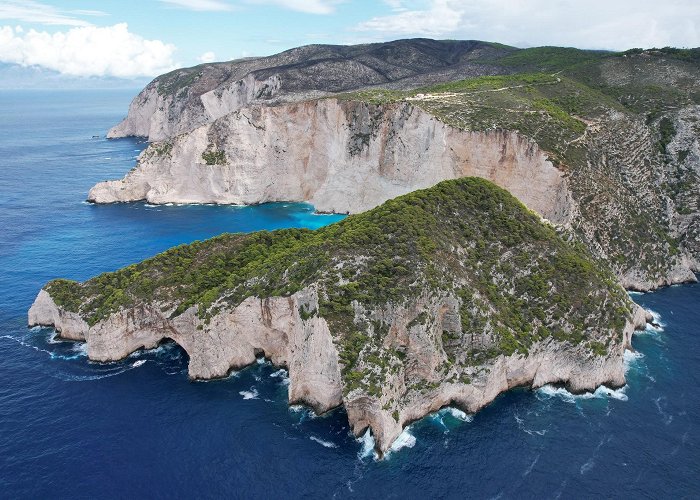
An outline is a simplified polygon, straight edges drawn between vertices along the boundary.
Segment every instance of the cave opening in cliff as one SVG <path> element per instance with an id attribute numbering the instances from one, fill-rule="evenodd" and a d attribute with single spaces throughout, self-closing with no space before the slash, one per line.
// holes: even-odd
<path id="1" fill-rule="evenodd" d="M 186 350 L 172 338 L 166 337 L 159 341 L 154 352 L 159 362 L 164 364 L 164 368 L 169 371 L 172 369 L 177 371 L 186 370 L 189 364 L 190 357 Z"/>

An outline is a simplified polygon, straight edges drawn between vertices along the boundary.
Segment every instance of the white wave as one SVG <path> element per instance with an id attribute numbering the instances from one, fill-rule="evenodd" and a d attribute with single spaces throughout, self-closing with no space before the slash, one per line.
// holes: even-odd
<path id="1" fill-rule="evenodd" d="M 337 447 L 339 446 L 332 442 L 323 440 L 313 435 L 308 438 L 316 442 L 327 448 L 339 448 Z"/>
<path id="2" fill-rule="evenodd" d="M 575 403 L 577 398 L 582 399 L 589 399 L 594 397 L 592 393 L 586 393 L 578 395 L 573 394 L 564 388 L 560 387 L 556 387 L 551 385 L 546 385 L 536 390 L 537 394 L 544 396 L 549 399 L 552 398 L 557 397 L 564 401 L 568 403 Z"/>
<path id="3" fill-rule="evenodd" d="M 665 404 L 666 398 L 662 396 L 658 398 L 654 399 L 655 404 L 657 408 L 658 412 L 662 419 L 665 425 L 669 425 L 673 420 L 673 415 L 666 412 L 662 406 L 662 400 Z"/>
<path id="4" fill-rule="evenodd" d="M 524 419 L 515 414 L 514 417 L 518 425 L 518 428 L 524 432 L 532 436 L 536 435 L 543 436 L 547 433 L 547 429 L 538 430 L 530 429 L 526 428 Z"/>
<path id="5" fill-rule="evenodd" d="M 8 335 L 4 335 L 0 337 L 1 338 L 11 340 L 23 346 L 34 350 L 40 352 L 47 354 L 51 359 L 71 360 L 86 356 L 86 347 L 84 351 L 79 348 L 85 345 L 83 344 L 76 344 L 77 348 L 74 345 L 73 350 L 78 352 L 73 355 L 64 355 L 53 352 L 47 350 L 31 344 L 26 342 L 19 338 Z"/>
<path id="6" fill-rule="evenodd" d="M 135 368 L 137 368 L 141 366 L 146 363 L 147 360 L 136 360 L 138 361 L 134 362 L 132 366 Z"/>
<path id="7" fill-rule="evenodd" d="M 628 295 L 633 296 L 640 296 L 645 294 L 645 292 L 633 291 L 628 291 Z"/>
<path id="8" fill-rule="evenodd" d="M 106 160 L 110 160 L 113 158 L 109 157 L 105 157 L 102 159 Z"/>
<path id="9" fill-rule="evenodd" d="M 264 357 L 258 357 L 260 358 L 256 358 L 256 359 L 257 364 L 261 364 L 259 365 L 265 364 L 266 361 Z"/>
<path id="10" fill-rule="evenodd" d="M 319 416 L 310 408 L 306 406 L 302 405 L 289 405 L 289 411 L 298 415 L 299 423 L 300 423 L 308 419 L 314 419 Z"/>
<path id="11" fill-rule="evenodd" d="M 58 333 L 54 330 L 52 330 L 49 334 L 47 340 L 46 340 L 48 344 L 61 344 L 65 342 L 65 340 L 61 338 L 60 337 Z"/>
<path id="12" fill-rule="evenodd" d="M 595 464 L 595 462 L 593 458 L 591 458 L 585 463 L 581 466 L 580 470 L 580 474 L 583 475 L 585 474 L 592 469 Z"/>
<path id="13" fill-rule="evenodd" d="M 280 379 L 280 384 L 284 385 L 288 385 L 290 382 L 290 380 L 288 376 L 288 372 L 285 369 L 281 369 L 271 374 L 270 373 L 270 377 Z"/>
<path id="14" fill-rule="evenodd" d="M 244 397 L 243 398 L 244 400 L 253 399 L 257 399 L 259 394 L 255 388 L 251 388 L 251 390 L 249 391 L 240 391 L 239 394 Z"/>
<path id="15" fill-rule="evenodd" d="M 82 376 L 78 375 L 71 375 L 59 373 L 60 374 L 51 375 L 61 380 L 69 382 L 82 382 L 99 380 L 123 374 L 131 368 L 125 368 L 125 369 L 113 372 L 103 374 L 95 375 Z"/>
<path id="16" fill-rule="evenodd" d="M 145 203 L 144 206 L 144 207 L 151 208 L 155 208 L 159 206 L 155 204 L 153 204 Z"/>
<path id="17" fill-rule="evenodd" d="M 594 393 L 594 396 L 601 398 L 607 397 L 615 399 L 622 401 L 628 401 L 628 397 L 625 393 L 628 386 L 626 385 L 621 388 L 617 389 L 612 389 L 605 386 L 598 387 Z"/>
<path id="18" fill-rule="evenodd" d="M 88 350 L 88 346 L 86 342 L 78 342 L 73 344 L 71 350 L 76 353 L 80 356 L 84 356 L 87 357 Z"/>
<path id="19" fill-rule="evenodd" d="M 361 448 L 358 454 L 358 458 L 362 459 L 363 458 L 372 457 L 376 459 L 379 458 L 375 451 L 375 441 L 373 437 L 369 428 L 368 428 L 364 435 L 356 440 L 361 443 Z"/>
<path id="20" fill-rule="evenodd" d="M 474 417 L 457 408 L 451 407 L 447 407 L 440 411 L 450 414 L 454 418 L 461 421 L 466 422 L 472 422 Z"/>
<path id="21" fill-rule="evenodd" d="M 647 324 L 646 330 L 649 330 L 655 332 L 660 332 L 664 331 L 666 324 L 662 319 L 660 314 L 650 309 L 646 309 L 652 316 L 652 324 Z"/>
<path id="22" fill-rule="evenodd" d="M 172 206 L 175 204 L 171 203 L 166 203 L 165 206 Z"/>
<path id="23" fill-rule="evenodd" d="M 626 349 L 623 354 L 623 363 L 625 372 L 626 372 L 641 359 L 645 356 L 640 352 L 636 351 L 632 351 L 628 349 Z"/>
<path id="24" fill-rule="evenodd" d="M 617 389 L 612 389 L 602 385 L 597 388 L 593 393 L 587 392 L 580 394 L 574 394 L 561 387 L 555 387 L 551 385 L 546 385 L 537 389 L 537 393 L 548 398 L 558 397 L 562 400 L 568 403 L 575 403 L 579 400 L 583 400 L 597 398 L 611 398 L 623 401 L 627 401 L 628 397 L 625 393 L 627 386 Z"/>
<path id="25" fill-rule="evenodd" d="M 537 462 L 538 462 L 540 455 L 538 454 L 533 461 L 524 472 L 523 471 L 522 477 L 525 477 L 529 475 L 532 471 Z"/>
<path id="26" fill-rule="evenodd" d="M 399 436 L 392 444 L 390 448 L 390 452 L 396 452 L 403 448 L 412 448 L 416 443 L 416 438 L 410 432 L 407 426 Z"/>

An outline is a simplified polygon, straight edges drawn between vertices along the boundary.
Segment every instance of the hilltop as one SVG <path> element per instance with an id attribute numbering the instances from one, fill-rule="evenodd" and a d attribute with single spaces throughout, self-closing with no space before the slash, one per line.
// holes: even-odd
<path id="1" fill-rule="evenodd" d="M 219 378 L 264 356 L 290 371 L 289 403 L 305 402 L 321 413 L 343 403 L 356 435 L 371 427 L 379 450 L 384 453 L 406 424 L 450 403 L 472 413 L 512 386 L 563 383 L 574 391 L 591 390 L 601 384 L 624 385 L 623 350 L 628 345 L 634 325 L 644 325 L 644 317 L 608 271 L 583 246 L 568 241 L 506 191 L 483 179 L 464 177 L 390 200 L 377 208 L 315 231 L 292 229 L 244 234 L 228 234 L 172 249 L 142 262 L 80 283 L 59 279 L 46 284 L 29 313 L 29 324 L 54 325 L 62 337 L 86 341 L 89 358 L 100 361 L 118 360 L 141 348 L 152 348 L 167 337 L 181 345 L 190 356 L 189 371 L 191 378 Z"/>

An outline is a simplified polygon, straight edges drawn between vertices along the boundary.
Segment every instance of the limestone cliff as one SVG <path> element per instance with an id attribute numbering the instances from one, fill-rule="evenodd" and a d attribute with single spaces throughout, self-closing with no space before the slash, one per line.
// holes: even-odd
<path id="1" fill-rule="evenodd" d="M 385 106 L 326 99 L 273 107 L 259 106 L 240 110 L 165 142 L 153 144 L 141 154 L 137 167 L 122 180 L 102 182 L 91 189 L 87 199 L 98 203 L 143 200 L 153 203 L 195 203 L 254 204 L 275 201 L 309 201 L 321 212 L 358 213 L 372 208 L 393 197 L 449 179 L 470 176 L 485 178 L 510 191 L 530 208 L 551 221 L 567 226 L 572 203 L 564 174 L 551 163 L 536 143 L 514 132 L 496 130 L 485 132 L 462 131 L 449 126 L 409 103 L 398 103 Z"/>
<path id="2" fill-rule="evenodd" d="M 632 303 L 608 271 L 596 264 L 582 246 L 570 243 L 501 188 L 475 177 L 451 181 L 389 201 L 374 209 L 316 231 L 295 229 L 223 236 L 175 248 L 138 264 L 79 283 L 56 279 L 41 291 L 29 312 L 29 325 L 54 326 L 62 337 L 86 341 L 89 359 L 104 361 L 119 360 L 139 348 L 152 348 L 165 338 L 174 340 L 188 352 L 190 378 L 215 378 L 252 363 L 259 354 L 290 370 L 289 402 L 308 404 L 320 413 L 343 404 L 356 436 L 371 428 L 379 453 L 385 453 L 406 424 L 449 404 L 474 413 L 510 387 L 563 384 L 575 391 L 593 390 L 602 384 L 618 387 L 624 384 L 623 351 L 629 345 L 633 328 L 645 325 L 646 313 Z"/>

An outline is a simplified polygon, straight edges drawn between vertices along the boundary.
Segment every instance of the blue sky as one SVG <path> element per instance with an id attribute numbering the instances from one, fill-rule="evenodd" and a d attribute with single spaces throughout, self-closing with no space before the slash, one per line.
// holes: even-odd
<path id="1" fill-rule="evenodd" d="M 518 46 L 559 45 L 601 49 L 620 49 L 671 45 L 688 47 L 700 45 L 700 0 L 690 0 L 481 0 L 117 0 L 0 0 L 0 63 L 45 69 L 74 77 L 148 78 L 178 66 L 189 66 L 200 62 L 270 54 L 308 43 L 360 43 L 418 36 L 496 41 Z"/>

